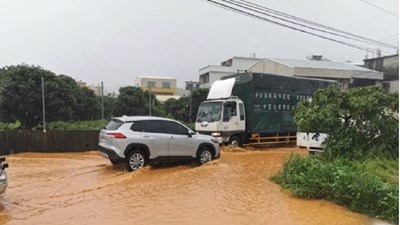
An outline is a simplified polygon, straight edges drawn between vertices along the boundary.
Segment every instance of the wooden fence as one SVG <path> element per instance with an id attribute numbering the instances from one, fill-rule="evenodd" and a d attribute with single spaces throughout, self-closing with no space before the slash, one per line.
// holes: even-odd
<path id="1" fill-rule="evenodd" d="M 0 155 L 5 155 L 23 152 L 78 152 L 98 149 L 98 140 L 99 130 L 50 130 L 45 133 L 40 130 L 11 130 L 9 131 L 0 131 Z"/>

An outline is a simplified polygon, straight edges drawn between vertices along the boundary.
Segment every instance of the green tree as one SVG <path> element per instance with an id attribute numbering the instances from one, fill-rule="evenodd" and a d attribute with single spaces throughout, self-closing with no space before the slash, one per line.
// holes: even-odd
<path id="1" fill-rule="evenodd" d="M 180 121 L 187 122 L 189 121 L 188 114 L 189 116 L 188 103 L 189 105 L 188 97 L 181 97 L 179 100 L 171 98 L 167 100 L 164 104 L 165 111 L 166 111 L 168 116 L 172 118 Z"/>
<path id="2" fill-rule="evenodd" d="M 0 113 L 2 121 L 8 123 L 20 120 L 22 128 L 31 128 L 40 123 L 42 116 L 41 76 L 46 80 L 50 80 L 54 81 L 56 75 L 51 72 L 35 66 L 20 65 L 18 66 L 12 66 L 7 68 L 7 73 L 12 75 L 1 91 Z M 54 82 L 47 82 L 47 89 L 56 89 L 60 86 Z M 55 107 L 59 107 L 59 104 L 50 105 L 50 108 Z M 56 97 L 53 93 L 49 98 Z M 60 98 L 59 102 L 62 102 Z"/>
<path id="3" fill-rule="evenodd" d="M 127 86 L 125 87 L 121 87 L 119 90 L 119 94 L 118 96 L 115 104 L 115 108 L 114 112 L 115 116 L 130 115 L 130 116 L 139 115 L 148 115 L 148 98 L 146 98 L 145 93 L 140 88 L 131 86 Z"/>
<path id="4" fill-rule="evenodd" d="M 96 96 L 93 90 L 91 90 L 85 87 L 79 89 L 77 93 L 77 107 L 74 111 L 74 119 L 77 120 L 81 121 L 88 120 L 95 120 L 101 118 L 101 107 L 99 99 Z"/>
<path id="5" fill-rule="evenodd" d="M 99 118 L 99 105 L 93 91 L 84 88 L 80 88 L 75 81 L 70 77 L 63 75 L 58 76 L 52 72 L 44 69 L 38 66 L 23 65 L 5 67 L 0 70 L 0 75 L 2 82 L 0 89 L 0 121 L 7 123 L 12 123 L 19 120 L 22 128 L 30 129 L 41 123 L 42 119 L 42 78 L 44 79 L 44 83 L 46 118 L 48 122 L 60 120 L 65 121 L 89 119 Z"/>
<path id="6" fill-rule="evenodd" d="M 338 87 L 331 86 L 330 88 L 320 90 L 316 92 L 312 101 L 300 101 L 296 107 L 294 119 L 299 130 L 309 132 L 325 132 L 330 134 L 325 142 L 325 148 L 324 155 L 329 158 L 346 157 L 351 159 L 364 157 L 370 155 L 381 155 L 398 157 L 398 140 L 399 135 L 398 118 L 398 93 L 388 94 L 378 87 L 367 87 L 352 89 L 345 91 L 340 91 Z"/>
<path id="7" fill-rule="evenodd" d="M 108 96 L 103 96 L 104 106 L 104 118 L 107 120 L 114 116 L 114 112 L 116 105 L 117 98 L 112 97 Z M 101 96 L 98 97 L 98 102 L 102 103 L 101 102 Z"/>
<path id="8" fill-rule="evenodd" d="M 208 93 L 209 89 L 193 89 L 190 96 L 184 96 L 177 100 L 172 98 L 167 100 L 164 104 L 165 110 L 168 116 L 177 120 L 183 121 L 183 122 L 187 123 L 190 121 L 194 122 L 196 118 L 198 109 L 201 103 L 206 100 Z M 191 108 L 191 114 L 190 111 L 190 106 Z"/>

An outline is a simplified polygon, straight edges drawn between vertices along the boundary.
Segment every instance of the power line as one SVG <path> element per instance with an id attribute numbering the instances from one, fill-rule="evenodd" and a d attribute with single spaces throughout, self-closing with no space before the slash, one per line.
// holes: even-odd
<path id="1" fill-rule="evenodd" d="M 352 37 L 354 36 L 352 35 L 346 35 L 325 30 L 313 27 L 306 25 L 287 19 L 264 12 L 269 10 L 261 9 L 264 11 L 259 11 L 257 7 L 256 8 L 252 6 L 249 4 L 243 3 L 233 0 L 220 0 L 222 1 L 251 11 L 271 17 L 279 20 L 294 24 L 303 27 L 313 30 L 333 35 L 362 42 L 370 44 L 378 44 L 387 47 L 394 47 L 391 45 L 389 45 L 385 43 L 380 43 L 376 41 L 365 40 L 365 38 Z M 297 19 L 294 20 L 298 21 Z"/>
<path id="2" fill-rule="evenodd" d="M 210 2 L 217 6 L 218 6 L 225 9 L 251 17 L 259 19 L 265 21 L 294 30 L 301 32 L 318 37 L 345 45 L 370 52 L 375 52 L 374 50 L 366 47 L 360 46 L 346 42 L 332 38 L 317 34 L 301 29 L 294 27 L 263 17 L 235 8 L 212 0 L 202 0 L 205 1 Z"/>
<path id="3" fill-rule="evenodd" d="M 398 18 L 399 16 L 383 8 L 369 2 L 365 0 L 359 0 L 361 1 L 378 9 L 380 9 L 380 10 L 392 15 Z"/>
<path id="4" fill-rule="evenodd" d="M 329 30 L 333 31 L 357 38 L 367 41 L 371 43 L 375 43 L 378 45 L 384 46 L 392 48 L 396 48 L 396 46 L 390 45 L 386 43 L 368 38 L 355 34 L 341 30 L 328 26 L 321 24 L 308 20 L 298 17 L 269 8 L 244 0 L 238 0 L 245 3 L 249 6 L 249 5 L 257 8 L 277 15 L 296 20 L 297 21 L 303 22 L 311 25 L 323 28 Z M 232 0 L 230 0 L 236 2 L 238 1 Z"/>
<path id="5" fill-rule="evenodd" d="M 360 50 L 350 50 L 341 53 L 329 56 L 329 58 L 336 58 L 337 60 L 342 59 L 343 59 L 356 55 L 361 54 L 365 54 L 365 52 L 360 52 Z M 380 40 L 380 41 L 384 41 L 387 42 L 390 40 L 398 40 L 398 34 L 394 34 L 394 35 L 389 36 Z M 387 51 L 381 51 L 381 55 L 382 54 L 390 55 L 395 53 L 385 52 Z"/>

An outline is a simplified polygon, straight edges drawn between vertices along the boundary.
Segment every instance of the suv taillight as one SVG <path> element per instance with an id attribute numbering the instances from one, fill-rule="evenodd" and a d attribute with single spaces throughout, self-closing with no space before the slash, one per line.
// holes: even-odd
<path id="1" fill-rule="evenodd" d="M 107 133 L 107 135 L 113 136 L 115 138 L 126 138 L 126 136 L 121 133 Z"/>

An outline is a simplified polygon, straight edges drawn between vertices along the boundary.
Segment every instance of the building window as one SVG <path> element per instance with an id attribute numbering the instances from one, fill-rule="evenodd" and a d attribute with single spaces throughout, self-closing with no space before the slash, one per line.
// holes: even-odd
<path id="1" fill-rule="evenodd" d="M 209 83 L 209 73 L 205 73 L 207 74 L 200 75 L 200 84 L 205 84 Z"/>
<path id="2" fill-rule="evenodd" d="M 150 88 L 155 88 L 156 86 L 156 82 L 154 81 L 147 81 L 147 87 Z"/>
<path id="3" fill-rule="evenodd" d="M 162 88 L 171 88 L 170 82 L 162 82 Z"/>

